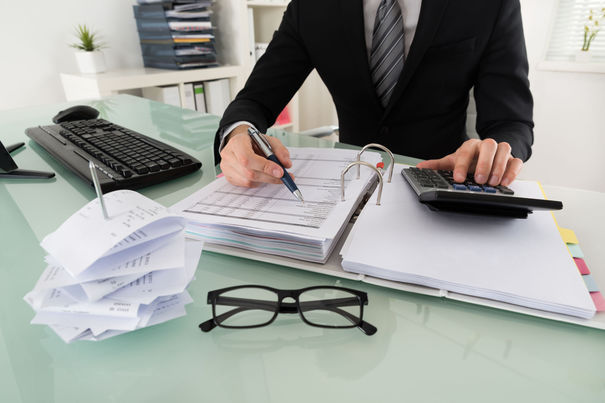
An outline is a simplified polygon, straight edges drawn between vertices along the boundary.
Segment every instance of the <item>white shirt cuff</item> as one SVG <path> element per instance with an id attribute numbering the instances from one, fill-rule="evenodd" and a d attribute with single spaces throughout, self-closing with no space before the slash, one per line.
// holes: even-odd
<path id="1" fill-rule="evenodd" d="M 220 143 L 218 151 L 220 153 L 225 145 L 225 139 L 234 129 L 240 125 L 244 125 L 244 124 L 252 127 L 255 129 L 257 128 L 251 123 L 247 121 L 238 121 L 227 127 L 220 133 Z"/>

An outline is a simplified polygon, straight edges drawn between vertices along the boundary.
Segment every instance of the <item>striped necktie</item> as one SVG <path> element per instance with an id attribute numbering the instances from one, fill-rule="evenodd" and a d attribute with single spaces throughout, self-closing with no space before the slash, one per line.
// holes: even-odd
<path id="1" fill-rule="evenodd" d="M 393 90 L 398 80 L 403 67 L 404 57 L 404 41 L 403 20 L 400 7 L 397 0 L 381 0 L 380 4 L 377 11 L 373 33 L 371 54 L 370 55 L 370 64 L 372 80 L 375 86 L 378 97 L 383 107 L 387 106 Z"/>

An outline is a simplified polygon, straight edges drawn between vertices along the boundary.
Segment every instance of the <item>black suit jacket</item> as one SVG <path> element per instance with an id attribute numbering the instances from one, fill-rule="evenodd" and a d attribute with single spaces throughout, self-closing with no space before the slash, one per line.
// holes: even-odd
<path id="1" fill-rule="evenodd" d="M 362 0 L 293 0 L 288 6 L 281 23 L 265 53 L 256 64 L 245 86 L 226 110 L 217 133 L 215 147 L 217 153 L 222 128 L 241 120 L 248 120 L 264 133 L 315 67 L 328 89 L 336 106 L 340 130 L 340 141 L 361 146 L 371 142 L 381 143 L 396 153 L 424 159 L 439 158 L 453 152 L 467 139 L 465 128 L 469 91 L 473 86 L 477 109 L 477 131 L 481 138 L 492 138 L 499 142 L 506 141 L 511 145 L 513 155 L 526 161 L 530 156 L 533 141 L 532 120 L 533 100 L 529 89 L 527 57 L 518 0 L 423 0 L 416 32 L 400 77 L 386 108 L 382 107 L 376 95 L 370 74 L 364 35 Z"/>

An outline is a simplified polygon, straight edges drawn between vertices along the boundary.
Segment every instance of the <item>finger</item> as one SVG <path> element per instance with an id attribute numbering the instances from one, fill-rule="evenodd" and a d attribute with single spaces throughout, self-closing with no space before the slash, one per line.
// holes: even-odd
<path id="1" fill-rule="evenodd" d="M 478 145 L 480 142 L 480 140 L 472 139 L 474 140 L 469 140 L 462 144 L 462 146 L 456 151 L 455 156 L 455 162 L 453 175 L 456 182 L 463 182 L 466 180 L 468 172 L 476 157 L 478 150 Z"/>
<path id="2" fill-rule="evenodd" d="M 454 166 L 454 153 L 440 159 L 429 160 L 423 161 L 417 164 L 416 167 L 422 169 L 450 170 L 452 170 Z"/>
<path id="3" fill-rule="evenodd" d="M 274 153 L 282 164 L 283 164 L 285 168 L 290 168 L 292 165 L 288 149 L 283 145 L 279 139 L 269 136 L 265 136 L 272 148 Z"/>
<path id="4" fill-rule="evenodd" d="M 498 143 L 498 148 L 496 154 L 494 158 L 489 181 L 489 185 L 494 186 L 498 185 L 501 181 L 503 175 L 507 167 L 508 162 L 511 157 L 511 148 L 509 144 L 505 142 L 500 142 L 502 143 Z"/>
<path id="5" fill-rule="evenodd" d="M 228 179 L 230 183 L 237 184 L 238 186 L 253 187 L 258 185 L 261 183 L 281 183 L 281 180 L 265 173 L 257 171 L 252 171 L 243 167 L 237 163 L 235 166 L 230 162 L 236 160 L 233 158 L 221 161 L 221 168 L 223 172 Z"/>
<path id="6" fill-rule="evenodd" d="M 520 172 L 522 168 L 523 164 L 522 160 L 518 158 L 511 158 L 508 163 L 507 168 L 503 176 L 501 183 L 503 186 L 507 186 L 511 184 L 516 178 Z"/>
<path id="7" fill-rule="evenodd" d="M 490 173 L 492 170 L 492 164 L 495 156 L 498 149 L 498 143 L 494 140 L 489 138 L 482 141 L 479 146 L 479 152 L 474 173 L 474 177 L 475 181 L 479 184 L 485 184 L 489 178 Z"/>
<path id="8" fill-rule="evenodd" d="M 224 173 L 227 180 L 227 181 L 233 185 L 238 186 L 250 188 L 255 186 L 255 183 L 250 181 L 242 176 L 235 173 Z"/>
<path id="9" fill-rule="evenodd" d="M 259 181 L 263 176 L 258 175 L 261 173 L 277 178 L 281 178 L 283 175 L 283 170 L 279 165 L 265 158 L 260 156 L 253 151 L 249 138 L 247 142 L 237 142 L 232 149 L 236 161 L 234 165 L 235 165 L 240 175 L 252 181 Z"/>

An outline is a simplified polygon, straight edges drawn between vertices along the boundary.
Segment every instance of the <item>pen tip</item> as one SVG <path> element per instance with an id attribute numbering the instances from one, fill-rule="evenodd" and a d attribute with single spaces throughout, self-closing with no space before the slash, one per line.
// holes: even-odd
<path id="1" fill-rule="evenodd" d="M 296 198 L 304 204 L 304 199 L 301 192 L 298 190 L 297 190 L 293 192 Z"/>

